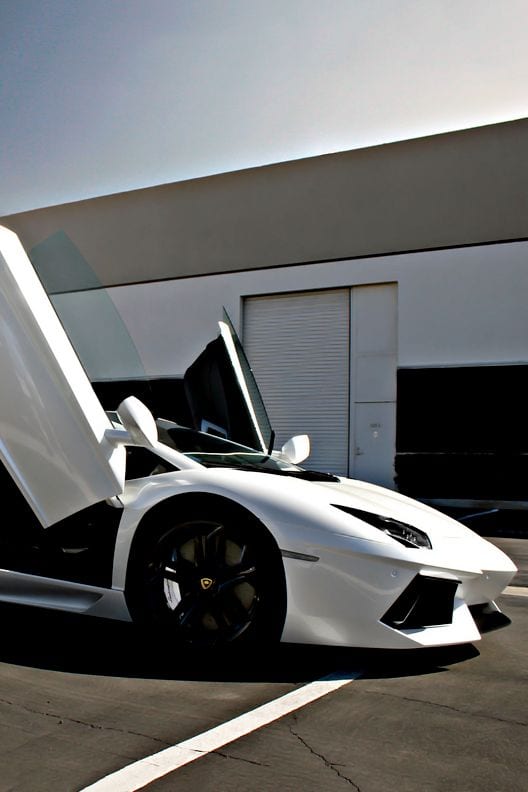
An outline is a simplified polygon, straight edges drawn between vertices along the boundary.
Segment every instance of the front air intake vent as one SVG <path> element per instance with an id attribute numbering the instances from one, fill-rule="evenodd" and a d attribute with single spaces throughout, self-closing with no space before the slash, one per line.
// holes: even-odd
<path id="1" fill-rule="evenodd" d="M 448 580 L 417 575 L 383 616 L 381 622 L 397 630 L 413 629 L 450 624 L 452 623 L 455 592 L 458 586 L 459 582 L 455 580 Z"/>

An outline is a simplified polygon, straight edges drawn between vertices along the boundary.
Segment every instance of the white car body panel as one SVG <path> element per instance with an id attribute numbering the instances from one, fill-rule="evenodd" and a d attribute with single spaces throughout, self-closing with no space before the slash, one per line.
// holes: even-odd
<path id="1" fill-rule="evenodd" d="M 103 435 L 111 425 L 49 300 L 17 236 L 0 226 L 0 456 L 43 526 L 48 526 L 92 504 L 122 492 L 125 470 L 125 451 L 108 443 Z"/>
<path id="2" fill-rule="evenodd" d="M 283 557 L 287 588 L 287 611 L 282 640 L 287 642 L 382 648 L 402 648 L 463 643 L 478 640 L 480 634 L 468 609 L 468 605 L 493 602 L 515 574 L 516 567 L 505 554 L 464 526 L 424 505 L 375 485 L 344 479 L 334 484 L 308 482 L 263 473 L 212 468 L 166 474 L 128 482 L 122 499 L 124 510 L 116 548 L 113 583 L 116 588 L 124 590 L 128 555 L 135 531 L 142 518 L 158 503 L 173 497 L 175 519 L 178 512 L 178 496 L 213 494 L 241 504 L 269 529 L 283 552 L 318 558 L 314 561 Z M 396 630 L 379 621 L 387 609 L 416 575 L 459 581 L 452 624 L 402 631 Z M 371 511 L 403 520 L 430 532 L 434 548 L 408 549 L 380 531 L 337 509 L 331 504 L 340 503 L 357 508 L 369 507 Z"/>
<path id="3" fill-rule="evenodd" d="M 42 577 L 12 571 L 0 570 L 0 600 L 4 602 L 95 616 L 130 622 L 130 616 L 122 590 L 91 586 L 69 581 Z"/>
<path id="4" fill-rule="evenodd" d="M 156 440 L 154 424 L 144 406 L 130 405 L 128 427 L 124 408 L 121 426 L 110 423 L 16 235 L 0 227 L 0 456 L 43 527 L 47 528 L 103 500 L 111 498 L 122 509 L 114 543 L 112 574 L 106 587 L 8 569 L 0 569 L 0 597 L 2 601 L 96 615 L 123 620 L 130 619 L 126 596 L 127 578 L 135 539 L 156 507 L 164 502 L 174 512 L 174 520 L 190 495 L 196 507 L 209 495 L 236 503 L 252 515 L 270 533 L 281 552 L 286 584 L 286 613 L 281 639 L 288 642 L 386 648 L 407 648 L 453 644 L 479 640 L 480 633 L 470 608 L 477 605 L 497 613 L 494 601 L 517 571 L 507 556 L 461 524 L 420 503 L 380 487 L 349 479 L 311 481 L 292 476 L 225 467 L 207 467 Z M 242 406 L 247 408 L 247 431 L 265 456 L 266 444 L 228 325 L 221 323 L 221 332 L 233 370 Z M 143 445 L 160 458 L 182 469 L 125 482 L 125 445 Z M 367 515 L 395 520 L 426 535 L 432 546 L 407 546 L 368 521 Z M 394 615 L 397 604 L 405 617 L 406 598 L 414 586 L 419 592 L 412 607 L 425 612 L 420 621 Z M 450 610 L 434 617 L 428 615 L 426 605 L 435 610 L 435 591 L 445 591 Z M 358 510 L 352 514 L 339 508 Z"/>
<path id="5" fill-rule="evenodd" d="M 266 446 L 255 412 L 236 351 L 231 333 L 226 323 L 221 321 L 219 323 L 220 334 L 223 340 L 233 368 L 234 373 L 241 391 L 245 399 L 247 405 L 250 418 L 260 449 L 267 451 Z"/>

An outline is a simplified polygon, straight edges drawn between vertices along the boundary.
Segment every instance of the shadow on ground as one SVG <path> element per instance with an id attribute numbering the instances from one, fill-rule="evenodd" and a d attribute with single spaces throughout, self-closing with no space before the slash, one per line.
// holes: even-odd
<path id="1" fill-rule="evenodd" d="M 20 606 L 0 605 L 1 641 L 0 662 L 61 672 L 120 677 L 239 682 L 282 682 L 303 683 L 331 674 L 360 672 L 363 677 L 374 678 L 429 674 L 447 670 L 450 665 L 478 656 L 478 651 L 471 645 L 433 649 L 391 651 L 355 649 L 283 644 L 258 652 L 240 648 L 219 652 L 194 652 L 180 648 L 167 635 L 154 638 L 134 625 Z"/>

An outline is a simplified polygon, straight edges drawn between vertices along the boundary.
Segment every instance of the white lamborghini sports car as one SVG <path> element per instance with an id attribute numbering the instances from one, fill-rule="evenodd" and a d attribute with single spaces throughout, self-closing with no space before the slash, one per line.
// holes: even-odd
<path id="1" fill-rule="evenodd" d="M 243 352 L 227 321 L 220 324 L 220 334 L 189 369 L 182 386 L 190 416 L 187 427 L 174 420 L 156 419 L 134 394 L 105 411 L 47 295 L 15 233 L 0 228 L 0 446 L 5 519 L 0 536 L 0 601 L 159 625 L 187 646 L 219 647 L 231 642 L 272 641 L 377 648 L 415 648 L 474 642 L 485 631 L 509 622 L 494 602 L 517 571 L 508 557 L 463 525 L 426 506 L 387 489 L 298 467 L 310 450 L 306 436 L 293 438 L 280 450 L 273 450 L 273 437 Z"/>

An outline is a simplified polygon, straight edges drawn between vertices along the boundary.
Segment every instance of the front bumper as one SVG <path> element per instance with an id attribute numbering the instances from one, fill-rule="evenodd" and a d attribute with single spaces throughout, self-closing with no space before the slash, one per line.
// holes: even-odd
<path id="1" fill-rule="evenodd" d="M 479 544 L 484 541 L 478 537 L 472 552 L 462 554 L 471 561 L 463 562 L 459 552 L 449 554 L 445 546 L 441 554 L 427 550 L 409 551 L 408 557 L 388 557 L 380 553 L 370 554 L 366 551 L 368 543 L 362 543 L 359 549 L 328 547 L 310 550 L 320 558 L 316 563 L 292 558 L 284 558 L 288 597 L 287 614 L 282 639 L 287 642 L 392 649 L 440 646 L 477 641 L 492 621 L 497 628 L 508 622 L 493 601 L 509 583 L 516 571 L 509 559 L 490 545 L 482 549 Z M 486 568 L 478 567 L 478 560 L 487 562 Z M 475 550 L 482 550 L 479 558 Z"/>

